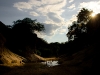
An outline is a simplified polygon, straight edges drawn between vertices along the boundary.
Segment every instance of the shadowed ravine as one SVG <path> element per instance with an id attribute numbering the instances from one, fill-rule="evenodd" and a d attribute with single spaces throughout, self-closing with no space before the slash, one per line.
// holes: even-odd
<path id="1" fill-rule="evenodd" d="M 100 13 L 94 16 L 96 17 L 91 17 L 91 15 L 93 11 L 83 8 L 82 8 L 76 17 L 77 17 L 77 21 L 73 21 L 71 26 L 68 27 L 68 33 L 64 35 L 66 35 L 68 39 L 68 41 L 63 43 L 55 42 L 49 43 L 45 40 L 43 38 L 39 38 L 35 31 L 39 32 L 45 30 L 44 25 L 41 23 L 37 22 L 37 20 L 33 20 L 29 18 L 25 18 L 21 20 L 14 21 L 14 23 L 12 26 L 8 26 L 4 24 L 0 21 L 0 75 L 93 75 L 100 75 L 99 69 L 100 67 L 100 60 L 99 62 L 100 56 Z"/>

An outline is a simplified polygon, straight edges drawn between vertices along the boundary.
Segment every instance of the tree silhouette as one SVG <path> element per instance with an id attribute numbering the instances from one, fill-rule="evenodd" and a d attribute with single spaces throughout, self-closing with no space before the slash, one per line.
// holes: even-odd
<path id="1" fill-rule="evenodd" d="M 67 35 L 68 39 L 68 43 L 71 48 L 68 49 L 71 51 L 68 51 L 72 53 L 77 51 L 83 48 L 84 47 L 88 46 L 88 41 L 89 43 L 88 39 L 89 39 L 88 33 L 88 29 L 87 24 L 91 19 L 92 18 L 91 15 L 93 11 L 83 8 L 82 8 L 78 14 L 77 17 L 77 21 L 74 21 L 71 26 L 69 26 Z"/>
<path id="2" fill-rule="evenodd" d="M 91 14 L 93 11 L 83 8 L 82 8 L 78 14 L 77 17 L 77 21 L 76 22 L 74 21 L 70 27 L 67 29 L 69 30 L 67 34 L 68 40 L 71 41 L 77 38 L 82 37 L 83 33 L 85 36 L 84 32 L 85 34 L 87 32 L 87 28 L 86 24 L 88 23 L 91 18 Z"/>
<path id="3" fill-rule="evenodd" d="M 94 12 L 85 8 L 82 8 L 78 14 L 77 17 L 77 22 L 79 23 L 83 22 L 86 23 L 90 20 L 91 16 L 91 14 Z"/>
<path id="4" fill-rule="evenodd" d="M 92 42 L 97 42 L 98 41 L 99 43 L 100 36 L 99 38 L 100 34 L 99 36 L 100 30 L 100 13 L 99 13 L 94 17 L 96 18 L 91 18 L 89 22 L 87 24 L 87 29 L 89 40 Z"/>
<path id="5" fill-rule="evenodd" d="M 33 50 L 35 52 L 36 52 L 36 48 L 37 38 L 37 34 L 33 33 L 36 31 L 40 32 L 41 31 L 45 30 L 44 25 L 40 23 L 35 20 L 33 20 L 29 18 L 23 18 L 25 19 L 21 20 L 14 21 L 14 24 L 12 28 L 12 35 L 11 39 L 12 37 L 11 44 L 13 46 L 13 50 L 18 51 L 17 50 L 25 51 L 28 52 L 26 51 L 31 52 Z M 15 49 L 16 47 L 16 50 Z"/>
<path id="6" fill-rule="evenodd" d="M 17 27 L 15 26 L 19 27 L 20 26 L 20 28 L 25 27 L 22 29 L 25 29 L 27 31 L 34 32 L 35 31 L 39 31 L 37 32 L 45 30 L 44 25 L 38 22 L 36 21 L 38 20 L 33 20 L 29 18 L 24 18 L 23 20 L 19 20 L 12 22 L 14 23 L 13 28 Z M 21 25 L 19 25 L 19 24 L 20 24 Z"/>

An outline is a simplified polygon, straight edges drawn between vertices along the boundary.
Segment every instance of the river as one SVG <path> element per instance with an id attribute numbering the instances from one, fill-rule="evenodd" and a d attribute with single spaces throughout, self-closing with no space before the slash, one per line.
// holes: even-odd
<path id="1" fill-rule="evenodd" d="M 40 62 L 43 64 L 49 66 L 47 67 L 51 67 L 59 65 L 58 62 L 59 61 L 46 61 L 44 62 Z"/>

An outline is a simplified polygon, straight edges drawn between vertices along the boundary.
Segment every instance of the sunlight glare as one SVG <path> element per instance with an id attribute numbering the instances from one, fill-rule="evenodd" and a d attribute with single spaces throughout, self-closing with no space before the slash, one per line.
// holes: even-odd
<path id="1" fill-rule="evenodd" d="M 100 0 L 99 2 L 97 1 L 91 1 L 89 2 L 84 2 L 81 4 L 81 8 L 82 7 L 92 10 L 93 12 L 91 15 L 91 17 L 95 17 L 97 13 L 100 13 Z"/>
<path id="2" fill-rule="evenodd" d="M 92 17 L 96 17 L 94 16 L 97 14 L 93 13 L 91 15 Z"/>

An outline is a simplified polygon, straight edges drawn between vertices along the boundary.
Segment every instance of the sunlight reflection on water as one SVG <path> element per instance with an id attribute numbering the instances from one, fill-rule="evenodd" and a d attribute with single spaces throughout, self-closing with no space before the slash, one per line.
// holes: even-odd
<path id="1" fill-rule="evenodd" d="M 47 67 L 51 67 L 59 65 L 58 62 L 59 61 L 47 61 L 45 62 L 40 62 L 43 64 L 49 66 Z"/>

